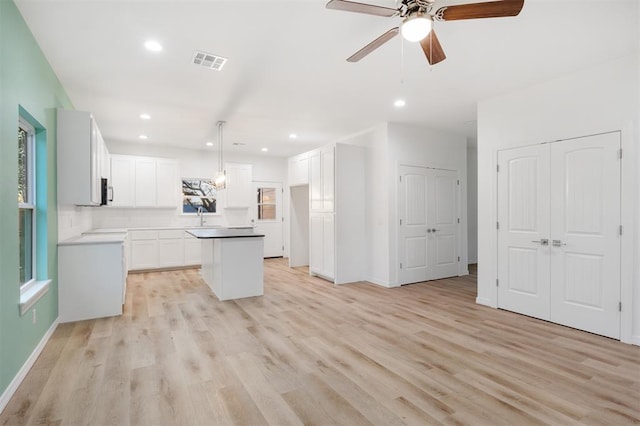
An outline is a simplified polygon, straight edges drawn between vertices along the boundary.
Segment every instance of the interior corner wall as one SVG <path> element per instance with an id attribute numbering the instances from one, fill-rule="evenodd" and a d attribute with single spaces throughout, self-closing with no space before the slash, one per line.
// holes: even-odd
<path id="1" fill-rule="evenodd" d="M 398 246 L 397 242 L 398 226 L 398 184 L 399 164 L 430 167 L 457 171 L 460 182 L 459 206 L 460 226 L 460 233 L 458 242 L 460 258 L 459 275 L 468 275 L 467 234 L 467 144 L 465 136 L 457 135 L 426 128 L 395 123 L 388 123 L 388 136 L 389 154 L 387 158 L 387 168 L 390 172 L 389 177 L 386 184 L 390 195 L 389 201 L 389 219 L 388 223 L 389 233 L 389 265 L 391 286 L 398 286 Z"/>
<path id="2" fill-rule="evenodd" d="M 640 259 L 638 248 L 640 208 L 638 198 L 640 154 L 638 154 L 640 113 L 638 104 L 640 99 L 638 55 L 634 54 L 552 80 L 478 103 L 478 244 L 484 249 L 478 253 L 478 303 L 497 307 L 497 290 L 495 283 L 497 274 L 496 193 L 496 160 L 497 150 L 618 130 L 622 132 L 623 161 L 622 166 L 622 223 L 626 231 L 622 238 L 622 273 L 623 305 L 632 309 L 623 309 L 621 330 L 622 340 L 640 344 L 640 272 L 637 266 Z"/>
<path id="3" fill-rule="evenodd" d="M 58 317 L 57 264 L 56 153 L 56 107 L 72 108 L 72 104 L 12 0 L 0 0 L 0 206 L 0 394 L 3 394 Z M 19 261 L 17 191 L 17 130 L 19 105 L 46 129 L 47 201 L 47 275 L 53 281 L 48 291 L 24 317 L 19 314 L 19 286 L 18 267 Z M 34 325 L 30 311 L 37 308 L 37 320 Z"/>
<path id="4" fill-rule="evenodd" d="M 386 189 L 390 178 L 387 159 L 388 153 L 388 127 L 385 122 L 372 128 L 339 141 L 346 144 L 356 145 L 365 147 L 365 177 L 366 181 L 365 190 L 365 231 L 366 239 L 365 244 L 367 248 L 366 259 L 366 271 L 365 280 L 386 287 L 391 287 L 389 265 L 389 210 L 389 193 Z"/>

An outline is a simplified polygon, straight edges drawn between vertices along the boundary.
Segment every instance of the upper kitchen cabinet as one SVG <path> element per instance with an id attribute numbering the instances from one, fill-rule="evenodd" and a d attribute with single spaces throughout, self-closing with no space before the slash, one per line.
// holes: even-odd
<path id="1" fill-rule="evenodd" d="M 226 181 L 225 208 L 249 208 L 251 204 L 252 188 L 252 165 L 248 164 L 229 163 L 225 163 Z"/>
<path id="2" fill-rule="evenodd" d="M 111 173 L 113 190 L 111 206 L 116 207 L 174 208 L 179 205 L 178 196 L 179 181 L 178 176 L 178 162 L 174 159 L 150 157 L 143 157 L 124 155 L 111 155 Z"/>
<path id="3" fill-rule="evenodd" d="M 309 185 L 309 153 L 305 153 L 289 158 L 288 163 L 288 180 L 289 186 Z"/>
<path id="4" fill-rule="evenodd" d="M 58 204 L 66 205 L 99 206 L 102 201 L 102 179 L 109 179 L 109 168 L 104 166 L 109 164 L 109 154 L 101 134 L 91 113 L 64 109 L 57 109 L 57 160 L 58 182 Z"/>
<path id="5" fill-rule="evenodd" d="M 335 190 L 334 185 L 335 163 L 335 145 L 329 145 L 309 153 L 309 174 L 310 196 L 310 210 L 317 212 L 330 212 L 334 211 L 334 196 Z"/>

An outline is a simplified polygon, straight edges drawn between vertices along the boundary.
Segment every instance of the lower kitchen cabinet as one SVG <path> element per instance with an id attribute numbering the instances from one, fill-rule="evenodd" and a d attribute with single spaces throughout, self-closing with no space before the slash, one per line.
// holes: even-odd
<path id="1" fill-rule="evenodd" d="M 184 265 L 184 230 L 158 230 L 158 265 L 160 268 L 169 267 L 178 267 Z"/>
<path id="2" fill-rule="evenodd" d="M 335 266 L 334 262 L 335 256 L 334 213 L 310 213 L 310 239 L 314 243 L 310 245 L 309 262 L 310 274 L 319 275 L 328 279 L 333 280 L 335 276 Z"/>
<path id="3" fill-rule="evenodd" d="M 199 239 L 185 232 L 184 233 L 184 265 L 187 266 L 200 265 L 202 262 L 202 241 Z"/>
<path id="4" fill-rule="evenodd" d="M 142 230 L 138 231 L 130 231 L 129 233 L 131 256 L 130 270 L 140 270 L 158 268 L 158 239 L 156 230 Z"/>
<path id="5" fill-rule="evenodd" d="M 129 230 L 130 250 L 130 269 L 135 271 L 200 265 L 202 260 L 201 255 L 201 241 L 181 229 L 157 229 L 153 230 Z"/>
<path id="6" fill-rule="evenodd" d="M 92 236 L 79 238 L 72 242 L 59 244 L 58 255 L 59 268 L 58 277 L 58 297 L 59 319 L 60 323 L 120 315 L 121 316 L 126 292 L 126 283 L 127 269 L 124 236 L 118 241 L 112 237 L 99 237 Z M 112 241 L 95 241 L 103 238 L 108 239 Z"/>

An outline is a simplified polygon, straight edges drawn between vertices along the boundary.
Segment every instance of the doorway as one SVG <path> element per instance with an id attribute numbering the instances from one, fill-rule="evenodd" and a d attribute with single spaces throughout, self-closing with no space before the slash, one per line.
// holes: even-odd
<path id="1" fill-rule="evenodd" d="M 284 241 L 283 236 L 284 220 L 282 206 L 282 198 L 283 194 L 282 183 L 274 182 L 257 182 L 253 181 L 253 187 L 254 195 L 253 199 L 252 216 L 252 223 L 257 233 L 264 234 L 264 258 L 278 257 L 282 257 L 284 253 Z"/>
<path id="2" fill-rule="evenodd" d="M 498 307 L 613 338 L 620 338 L 621 252 L 620 222 L 621 196 L 620 133 L 616 132 L 499 151 L 498 158 Z"/>
<path id="3" fill-rule="evenodd" d="M 400 172 L 398 197 L 399 205 L 399 271 L 398 276 L 400 285 L 444 278 L 458 275 L 459 250 L 458 243 L 459 232 L 458 195 L 459 182 L 457 171 L 423 167 L 400 165 Z"/>

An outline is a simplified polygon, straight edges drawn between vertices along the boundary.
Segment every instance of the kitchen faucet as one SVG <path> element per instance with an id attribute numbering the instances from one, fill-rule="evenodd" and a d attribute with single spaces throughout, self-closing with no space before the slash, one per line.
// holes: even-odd
<path id="1" fill-rule="evenodd" d="M 206 219 L 204 215 L 204 210 L 202 206 L 199 206 L 197 210 L 197 216 L 199 216 L 200 220 L 200 227 L 201 227 L 206 223 Z"/>

